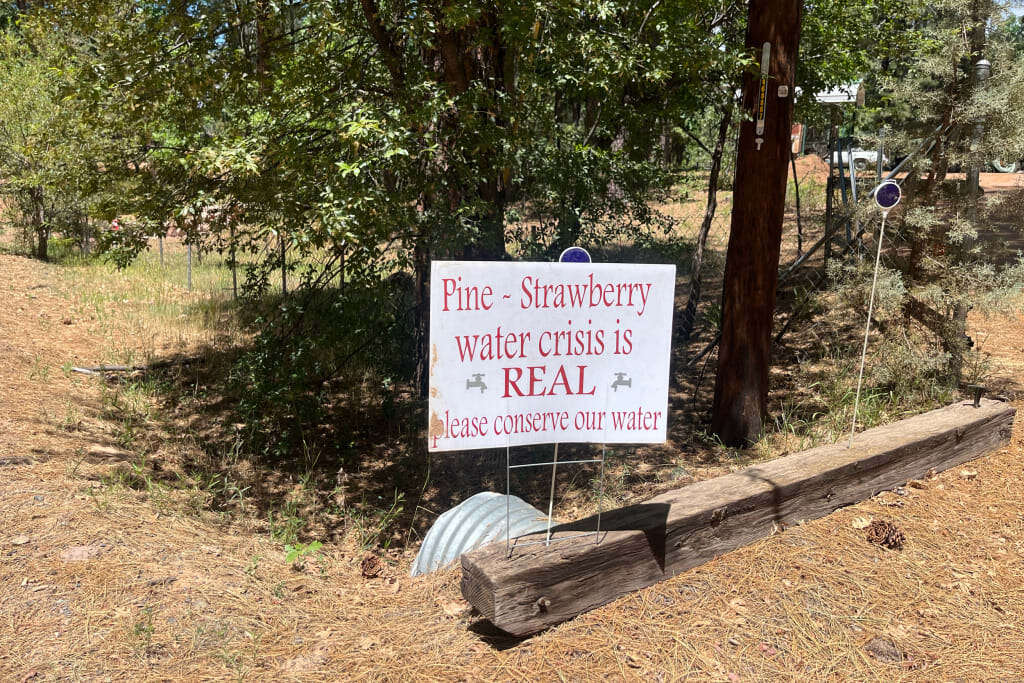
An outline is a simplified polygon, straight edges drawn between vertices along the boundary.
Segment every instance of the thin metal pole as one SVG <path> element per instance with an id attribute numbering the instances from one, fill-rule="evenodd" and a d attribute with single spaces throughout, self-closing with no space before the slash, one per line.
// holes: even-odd
<path id="1" fill-rule="evenodd" d="M 873 279 L 869 302 L 869 306 L 866 326 L 857 388 L 855 398 L 855 404 L 848 448 L 852 448 L 852 443 L 856 424 L 859 405 L 859 396 L 861 389 L 866 357 L 866 351 L 867 347 L 878 275 L 887 212 L 883 212 L 879 235 Z"/>
<path id="2" fill-rule="evenodd" d="M 282 294 L 286 296 L 287 292 L 286 265 L 286 246 L 281 233 L 278 233 L 279 243 L 281 255 L 281 267 L 282 289 Z"/>
<path id="3" fill-rule="evenodd" d="M 876 161 L 876 186 L 881 184 L 883 168 L 884 146 L 883 141 L 884 131 L 879 135 L 878 153 Z"/>
<path id="4" fill-rule="evenodd" d="M 600 474 L 598 498 L 598 509 L 595 544 L 599 544 L 600 540 L 601 518 L 603 510 L 604 483 L 605 467 L 605 460 L 606 444 L 602 444 L 602 448 Z"/>
<path id="5" fill-rule="evenodd" d="M 508 445 L 506 448 L 506 553 L 510 555 L 510 448 Z"/>
<path id="6" fill-rule="evenodd" d="M 159 251 L 161 267 L 164 268 L 164 257 L 163 238 L 162 236 L 158 236 Z"/>
<path id="7" fill-rule="evenodd" d="M 850 187 L 853 210 L 855 213 L 858 201 L 857 192 L 857 175 L 856 166 L 853 157 L 853 149 L 852 144 L 848 149 L 848 166 L 850 174 Z M 852 222 L 853 226 L 852 234 L 856 235 L 860 233 L 860 224 L 859 219 L 854 218 Z M 857 253 L 859 258 L 862 258 L 862 249 L 858 244 Z"/>
<path id="8" fill-rule="evenodd" d="M 231 241 L 231 249 L 230 253 L 231 263 L 233 299 L 237 299 L 238 294 L 237 285 L 237 272 L 236 251 L 235 228 L 232 224 L 230 237 Z"/>
<path id="9" fill-rule="evenodd" d="M 344 291 L 345 287 L 345 275 L 346 253 L 346 245 L 344 242 L 341 247 L 340 260 L 339 286 L 339 290 Z"/>
<path id="10" fill-rule="evenodd" d="M 190 242 L 187 246 L 187 281 L 188 291 L 192 291 L 192 246 Z"/>
<path id="11" fill-rule="evenodd" d="M 557 441 L 554 445 L 554 453 L 552 465 L 552 475 L 549 500 L 549 506 L 546 539 L 546 545 L 550 545 L 553 507 L 553 501 L 555 489 L 556 474 L 558 458 L 558 445 Z"/>
<path id="12" fill-rule="evenodd" d="M 823 257 L 823 264 L 826 271 L 831 257 L 833 226 L 834 161 L 836 129 L 834 122 L 835 116 L 833 112 L 833 123 L 830 122 L 828 148 L 828 164 L 829 168 L 826 186 L 825 243 L 825 249 Z"/>
<path id="13" fill-rule="evenodd" d="M 858 200 L 857 195 L 857 185 L 856 166 L 853 157 L 852 145 L 848 150 L 848 167 L 850 174 L 850 186 L 851 200 L 855 206 Z"/>

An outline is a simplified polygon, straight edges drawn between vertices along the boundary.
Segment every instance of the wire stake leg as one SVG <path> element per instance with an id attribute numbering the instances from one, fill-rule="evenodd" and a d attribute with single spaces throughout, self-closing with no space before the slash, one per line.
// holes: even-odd
<path id="1" fill-rule="evenodd" d="M 510 545 L 510 462 L 510 448 L 508 445 L 506 448 L 506 553 L 511 554 Z"/>
<path id="2" fill-rule="evenodd" d="M 552 465 L 552 475 L 549 502 L 549 506 L 546 537 L 546 545 L 550 545 L 552 520 L 554 491 L 555 493 L 556 474 L 558 459 L 558 445 L 557 441 L 554 445 L 554 453 Z"/>
<path id="3" fill-rule="evenodd" d="M 604 483 L 605 467 L 605 460 L 606 444 L 602 444 L 599 486 L 598 497 L 598 509 L 595 539 L 595 544 L 599 544 L 600 540 L 601 518 L 603 510 Z"/>
<path id="4" fill-rule="evenodd" d="M 862 351 L 862 356 L 855 399 L 855 404 L 848 448 L 852 448 L 852 443 L 856 425 L 859 406 L 859 395 L 861 391 L 872 314 L 877 282 L 887 212 L 883 212 L 879 236 L 871 291 L 869 301 L 869 306 Z"/>

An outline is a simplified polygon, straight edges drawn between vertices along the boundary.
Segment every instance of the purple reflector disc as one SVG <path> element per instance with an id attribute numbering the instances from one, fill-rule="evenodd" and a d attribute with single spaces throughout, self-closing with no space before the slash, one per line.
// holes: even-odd
<path id="1" fill-rule="evenodd" d="M 892 181 L 887 181 L 880 186 L 875 194 L 875 200 L 877 205 L 884 210 L 889 210 L 898 204 L 901 198 L 901 189 L 899 185 Z"/>
<path id="2" fill-rule="evenodd" d="M 571 247 L 564 250 L 559 257 L 559 262 L 568 263 L 590 263 L 591 259 L 590 254 L 584 249 L 580 247 Z"/>

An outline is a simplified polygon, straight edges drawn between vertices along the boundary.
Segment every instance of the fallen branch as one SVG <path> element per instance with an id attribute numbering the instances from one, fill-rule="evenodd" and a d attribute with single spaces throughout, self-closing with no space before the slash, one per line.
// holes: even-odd
<path id="1" fill-rule="evenodd" d="M 92 367 L 72 367 L 70 371 L 82 374 L 93 375 L 101 375 L 107 373 L 130 372 L 146 372 L 158 369 L 179 365 L 188 365 L 196 362 L 202 360 L 202 356 L 192 356 L 163 360 L 154 362 L 148 365 L 100 365 Z"/>

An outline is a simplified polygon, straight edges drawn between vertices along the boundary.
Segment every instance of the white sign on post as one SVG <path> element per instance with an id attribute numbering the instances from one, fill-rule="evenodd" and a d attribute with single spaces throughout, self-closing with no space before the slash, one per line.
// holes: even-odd
<path id="1" fill-rule="evenodd" d="M 624 443 L 656 443 L 665 441 L 675 267 L 671 265 L 543 263 L 530 262 L 439 262 L 432 263 L 431 283 L 428 450 L 443 451 L 564 442 Z"/>

